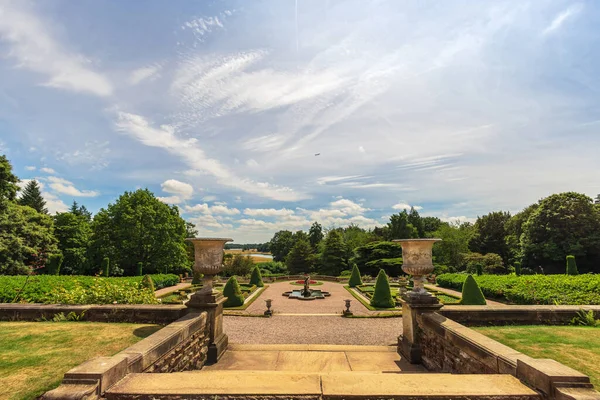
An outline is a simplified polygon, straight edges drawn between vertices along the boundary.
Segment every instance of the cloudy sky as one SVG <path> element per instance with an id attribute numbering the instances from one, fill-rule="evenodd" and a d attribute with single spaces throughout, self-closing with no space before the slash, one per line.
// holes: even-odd
<path id="1" fill-rule="evenodd" d="M 125 191 L 147 186 L 164 201 L 179 206 L 185 218 L 197 224 L 201 235 L 228 235 L 240 242 L 268 240 L 277 229 L 307 229 L 315 219 L 327 227 L 356 223 L 367 228 L 385 223 L 390 214 L 411 205 L 420 207 L 420 213 L 450 220 L 468 220 L 493 210 L 517 211 L 551 193 L 573 190 L 592 196 L 600 192 L 600 87 L 599 83 L 600 5 L 593 1 L 378 1 L 352 0 L 191 1 L 49 0 L 33 2 L 0 0 L 0 152 L 7 154 L 20 178 L 40 180 L 51 211 L 62 211 L 75 199 L 95 212 Z"/>

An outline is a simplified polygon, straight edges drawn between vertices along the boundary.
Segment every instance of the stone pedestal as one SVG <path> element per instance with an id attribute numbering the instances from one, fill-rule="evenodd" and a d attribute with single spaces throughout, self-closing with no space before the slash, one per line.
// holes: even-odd
<path id="1" fill-rule="evenodd" d="M 223 331 L 223 304 L 226 300 L 222 293 L 213 291 L 212 293 L 202 293 L 198 292 L 192 295 L 190 299 L 186 305 L 191 312 L 201 312 L 206 311 L 208 314 L 208 323 L 210 327 L 209 336 L 210 340 L 208 349 L 207 360 L 208 363 L 216 363 L 221 357 L 226 350 L 228 345 L 228 337 Z"/>
<path id="2" fill-rule="evenodd" d="M 443 306 L 436 297 L 426 292 L 424 293 L 407 292 L 402 297 L 402 310 L 403 334 L 399 337 L 398 352 L 404 356 L 411 364 L 421 364 L 421 349 L 419 343 L 419 328 L 417 322 L 417 316 L 420 314 L 434 312 L 443 307 Z"/>

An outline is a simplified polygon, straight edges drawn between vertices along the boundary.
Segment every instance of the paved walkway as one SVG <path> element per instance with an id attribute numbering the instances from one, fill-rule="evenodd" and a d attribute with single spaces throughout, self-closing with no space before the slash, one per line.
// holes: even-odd
<path id="1" fill-rule="evenodd" d="M 228 335 L 230 343 L 249 344 L 307 344 L 376 345 L 393 346 L 397 345 L 397 338 L 402 332 L 402 318 L 344 318 L 340 316 L 298 316 L 275 315 L 269 318 L 225 316 L 223 320 L 224 332 Z"/>
<path id="2" fill-rule="evenodd" d="M 436 285 L 426 284 L 424 285 L 426 289 L 436 290 L 443 293 L 456 297 L 460 298 L 462 297 L 462 293 L 453 289 L 443 288 Z M 501 306 L 506 305 L 506 304 L 491 300 L 490 300 L 486 298 L 487 305 Z"/>
<path id="3" fill-rule="evenodd" d="M 179 283 L 179 284 L 161 289 L 155 291 L 155 297 L 161 297 L 167 294 L 175 292 L 188 287 L 192 285 L 191 283 Z"/>

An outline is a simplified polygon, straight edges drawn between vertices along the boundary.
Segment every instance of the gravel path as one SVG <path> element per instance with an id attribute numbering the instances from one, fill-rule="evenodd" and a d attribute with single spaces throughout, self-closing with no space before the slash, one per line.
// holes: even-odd
<path id="1" fill-rule="evenodd" d="M 331 344 L 354 345 L 396 345 L 398 336 L 402 333 L 402 318 L 343 318 L 339 316 L 274 316 L 270 318 L 224 316 L 224 332 L 228 335 L 230 343 L 251 344 Z M 318 302 L 316 300 L 309 303 Z"/>
<path id="2" fill-rule="evenodd" d="M 284 297 L 281 293 L 297 289 L 302 289 L 302 286 L 296 286 L 289 283 L 289 281 L 270 283 L 268 288 L 261 294 L 260 298 L 251 304 L 245 311 L 249 314 L 262 314 L 266 308 L 264 299 L 272 299 L 272 310 L 277 314 L 341 314 L 345 307 L 344 299 L 352 299 L 351 308 L 352 312 L 356 315 L 372 315 L 378 313 L 369 310 L 358 301 L 344 288 L 344 285 L 333 282 L 325 282 L 321 285 L 310 287 L 313 289 L 318 289 L 330 292 L 331 296 L 326 298 L 307 301 Z"/>

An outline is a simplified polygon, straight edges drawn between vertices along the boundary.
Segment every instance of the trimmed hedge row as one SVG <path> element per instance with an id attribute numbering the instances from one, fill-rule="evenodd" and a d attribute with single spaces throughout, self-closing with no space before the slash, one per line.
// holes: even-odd
<path id="1" fill-rule="evenodd" d="M 115 302 L 119 304 L 153 304 L 157 302 L 152 291 L 148 289 L 139 289 L 143 277 L 139 276 L 131 277 L 113 277 L 67 276 L 45 275 L 30 276 L 26 284 L 27 276 L 0 276 L 0 303 L 11 303 L 20 292 L 18 302 L 54 304 L 52 303 L 69 304 L 111 304 Z M 156 289 L 176 285 L 179 281 L 179 276 L 172 274 L 157 274 L 150 275 Z"/>
<path id="2" fill-rule="evenodd" d="M 474 277 L 485 296 L 491 298 L 505 300 L 511 303 L 531 305 L 539 304 L 548 305 L 558 304 L 563 305 L 600 305 L 600 275 L 585 274 L 576 276 L 568 275 L 525 275 L 521 276 L 511 275 L 483 275 Z M 466 274 L 443 274 L 436 277 L 437 283 L 440 287 L 450 288 L 460 291 L 467 276 Z"/>

